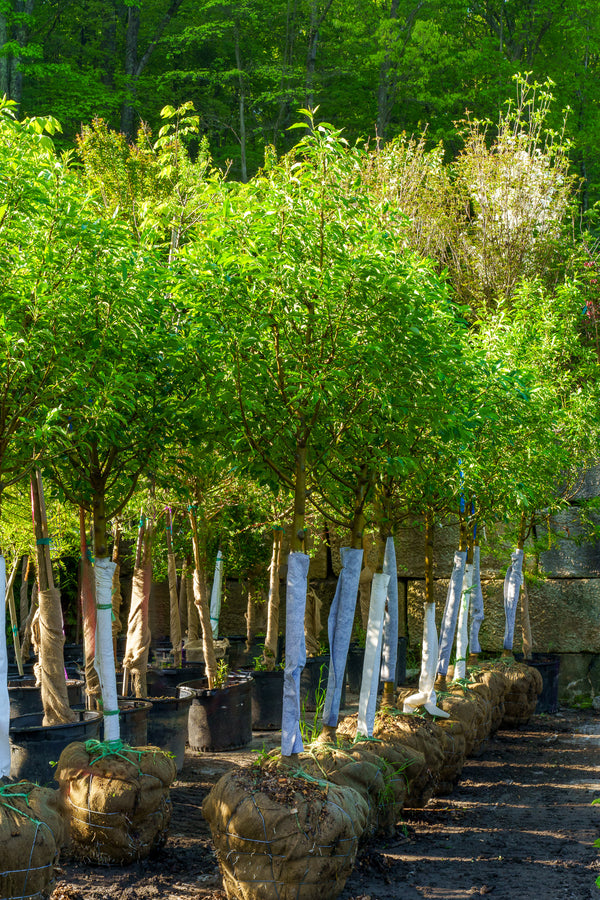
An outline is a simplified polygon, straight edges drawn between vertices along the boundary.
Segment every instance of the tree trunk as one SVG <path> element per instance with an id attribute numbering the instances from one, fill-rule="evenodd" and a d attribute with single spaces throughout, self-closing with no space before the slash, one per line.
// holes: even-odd
<path id="1" fill-rule="evenodd" d="M 10 89 L 10 79 L 9 74 L 10 68 L 9 66 L 10 58 L 8 55 L 0 56 L 0 96 L 4 95 L 11 100 Z M 9 30 L 6 15 L 0 10 L 0 48 L 8 43 L 9 39 Z"/>
<path id="2" fill-rule="evenodd" d="M 252 581 L 249 577 L 246 584 L 247 588 L 247 597 L 245 618 L 246 622 L 246 642 L 245 649 L 246 653 L 250 653 L 254 636 L 256 625 L 256 621 L 254 595 L 254 586 Z"/>
<path id="3" fill-rule="evenodd" d="M 305 105 L 308 110 L 314 109 L 315 105 L 315 79 L 317 52 L 320 35 L 320 29 L 332 5 L 333 0 L 326 0 L 325 6 L 320 13 L 318 9 L 318 0 L 312 0 L 311 7 L 311 15 L 308 39 L 305 85 L 305 92 L 306 98 Z M 307 121 L 307 130 L 311 124 Z"/>
<path id="4" fill-rule="evenodd" d="M 266 670 L 270 671 L 274 669 L 277 656 L 278 642 L 280 595 L 280 571 L 281 549 L 284 530 L 278 527 L 273 530 L 273 542 L 271 563 L 269 569 L 269 587 L 267 617 L 267 625 L 265 641 L 263 652 L 263 663 Z"/>
<path id="5" fill-rule="evenodd" d="M 296 448 L 296 462 L 295 481 L 294 510 L 291 543 L 291 552 L 302 552 L 306 538 L 305 525 L 306 490 L 306 469 L 307 453 L 306 442 L 298 438 Z"/>
<path id="6" fill-rule="evenodd" d="M 116 660 L 117 638 L 121 631 L 122 623 L 120 615 L 122 600 L 119 557 L 121 533 L 118 521 L 114 526 L 113 539 L 112 560 L 115 564 L 115 570 L 113 579 L 112 610 L 112 622 L 113 650 Z"/>
<path id="7" fill-rule="evenodd" d="M 142 698 L 147 696 L 147 676 L 148 656 L 151 638 L 149 624 L 149 602 L 152 578 L 152 543 L 154 530 L 153 523 L 141 515 L 136 556 L 136 565 L 134 569 L 130 608 L 127 629 L 127 643 L 123 666 L 124 672 L 123 693 L 127 694 L 128 682 L 128 673 L 134 674 L 134 696 Z"/>
<path id="8" fill-rule="evenodd" d="M 54 586 L 50 553 L 50 546 L 42 481 L 40 472 L 36 470 L 31 479 L 32 505 L 36 540 L 40 584 L 39 605 L 40 644 L 39 661 L 41 672 L 42 699 L 44 710 L 43 725 L 47 726 L 77 721 L 77 716 L 69 707 L 64 664 L 64 635 L 60 593 Z"/>
<path id="9" fill-rule="evenodd" d="M 382 145 L 386 140 L 389 120 L 395 99 L 395 85 L 393 77 L 394 70 L 389 45 L 386 49 L 385 56 L 380 68 L 377 98 L 377 130 L 376 134 L 378 146 Z M 394 20 L 398 18 L 399 0 L 392 0 L 389 13 L 389 19 Z"/>
<path id="10" fill-rule="evenodd" d="M 138 46 L 140 22 L 140 6 L 128 6 L 125 57 L 125 74 L 126 78 L 125 97 L 122 108 L 120 129 L 131 141 L 134 137 L 134 124 L 135 110 L 134 106 L 137 90 Z"/>
<path id="11" fill-rule="evenodd" d="M 181 667 L 181 623 L 179 613 L 179 606 L 177 592 L 177 584 L 176 563 L 172 545 L 172 519 L 171 510 L 167 508 L 166 515 L 166 535 L 168 566 L 168 576 L 170 607 L 170 638 L 173 651 L 174 663 L 176 667 Z"/>
<path id="12" fill-rule="evenodd" d="M 139 57 L 139 48 L 140 16 L 141 4 L 128 6 L 128 13 L 125 58 L 126 92 L 121 115 L 121 130 L 130 140 L 135 137 L 134 121 L 135 117 L 135 104 L 137 92 L 137 84 L 151 57 L 154 50 L 166 28 L 177 13 L 184 0 L 170 0 L 168 8 L 156 27 L 152 37 L 143 55 Z"/>
<path id="13" fill-rule="evenodd" d="M 195 566 L 193 587 L 194 591 L 194 600 L 198 610 L 202 632 L 203 650 L 204 660 L 209 689 L 214 689 L 217 672 L 217 666 L 215 654 L 205 574 L 206 570 L 206 564 L 204 542 L 201 553 L 196 515 L 193 510 L 189 510 Z"/>
<path id="14" fill-rule="evenodd" d="M 80 602 L 83 627 L 84 660 L 86 689 L 86 704 L 89 709 L 94 709 L 101 698 L 101 692 L 99 678 L 95 666 L 96 620 L 96 604 L 93 580 L 93 570 L 91 553 L 87 545 L 87 537 L 85 519 L 85 511 L 80 507 L 80 544 L 81 568 L 80 589 L 81 593 Z"/>
<path id="15" fill-rule="evenodd" d="M 241 179 L 243 183 L 247 183 L 248 178 L 247 174 L 246 145 L 245 101 L 245 89 L 244 76 L 242 70 L 241 55 L 239 37 L 239 22 L 236 21 L 234 29 L 234 39 L 236 66 L 238 72 L 239 92 L 239 133 L 240 145 L 241 167 Z"/>
<path id="16" fill-rule="evenodd" d="M 185 561 L 182 566 L 179 590 L 179 612 L 182 641 L 184 641 L 186 632 L 188 619 L 187 582 L 187 571 L 188 565 Z"/>
<path id="17" fill-rule="evenodd" d="M 0 46 L 12 42 L 13 46 L 24 48 L 29 40 L 30 24 L 34 9 L 34 0 L 14 0 L 14 24 L 11 24 L 5 13 L 0 13 Z M 21 101 L 23 85 L 23 75 L 19 68 L 22 59 L 21 54 L 17 52 L 0 57 L 0 96 L 6 94 L 7 98 L 12 100 L 19 104 Z"/>
<path id="18" fill-rule="evenodd" d="M 433 571 L 434 551 L 434 535 L 433 512 L 428 508 L 425 518 L 425 603 L 435 603 Z"/>
<path id="19" fill-rule="evenodd" d="M 29 608 L 28 589 L 29 567 L 29 555 L 24 555 L 22 559 L 21 577 L 21 581 L 19 602 L 20 624 L 20 633 L 22 637 L 25 629 L 25 624 L 28 616 Z"/>

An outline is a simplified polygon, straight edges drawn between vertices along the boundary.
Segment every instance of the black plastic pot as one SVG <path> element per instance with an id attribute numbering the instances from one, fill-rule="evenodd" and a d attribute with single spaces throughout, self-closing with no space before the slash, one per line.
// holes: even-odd
<path id="1" fill-rule="evenodd" d="M 216 752 L 239 748 L 248 744 L 252 738 L 252 711 L 251 698 L 252 678 L 248 675 L 239 672 L 229 676 L 226 687 L 208 690 L 206 678 L 180 684 L 177 689 L 179 697 L 192 696 L 188 724 L 188 738 L 190 746 L 193 750 L 204 752 Z"/>
<path id="2" fill-rule="evenodd" d="M 66 643 L 63 648 L 63 653 L 65 665 L 69 663 L 69 662 L 83 664 L 83 647 L 79 644 L 68 644 Z"/>
<path id="3" fill-rule="evenodd" d="M 184 697 L 158 697 L 152 698 L 147 720 L 147 734 L 148 744 L 172 753 L 175 759 L 178 772 L 183 768 L 186 742 L 188 737 L 188 726 L 189 712 L 193 698 L 191 694 Z"/>
<path id="4" fill-rule="evenodd" d="M 364 661 L 364 648 L 355 643 L 351 643 L 348 652 L 346 670 L 346 682 L 350 691 L 354 693 L 359 693 L 361 686 Z M 395 682 L 395 686 L 403 684 L 406 679 L 406 661 L 407 639 L 403 636 L 398 636 L 398 643 Z M 384 685 L 381 681 L 379 687 L 380 691 Z"/>
<path id="5" fill-rule="evenodd" d="M 60 725 L 42 726 L 43 713 L 36 713 L 11 719 L 9 735 L 11 750 L 11 777 L 46 784 L 53 781 L 54 771 L 50 761 L 57 761 L 61 753 L 68 744 L 75 741 L 83 742 L 99 738 L 102 716 L 101 712 L 78 710 L 79 721 Z"/>
<path id="6" fill-rule="evenodd" d="M 20 678 L 21 677 L 17 664 L 8 664 L 8 678 L 11 680 L 15 678 Z M 25 663 L 23 667 L 24 676 L 30 676 L 34 675 L 34 663 Z"/>
<path id="7" fill-rule="evenodd" d="M 532 653 L 532 659 L 523 660 L 523 654 L 515 653 L 515 658 L 534 667 L 540 672 L 543 682 L 542 692 L 538 698 L 535 713 L 557 713 L 558 707 L 560 656 L 556 654 L 536 653 Z"/>
<path id="8" fill-rule="evenodd" d="M 120 739 L 132 747 L 146 746 L 148 743 L 147 730 L 149 709 L 151 709 L 151 702 L 143 699 L 118 697 Z"/>
<path id="9" fill-rule="evenodd" d="M 205 675 L 205 666 L 203 662 L 201 663 L 186 663 L 181 667 L 159 668 L 149 668 L 147 671 L 147 691 L 149 697 L 172 696 L 176 694 L 177 685 L 189 681 L 203 678 Z"/>
<path id="10" fill-rule="evenodd" d="M 242 635 L 231 635 L 226 637 L 229 641 L 229 662 L 230 670 L 233 671 L 238 669 L 247 664 L 247 657 L 250 655 L 246 653 L 246 636 Z"/>
<path id="11" fill-rule="evenodd" d="M 362 679 L 362 675 L 364 660 L 364 647 L 351 643 L 348 651 L 346 663 L 346 683 L 349 691 L 353 693 L 359 693 Z"/>
<path id="12" fill-rule="evenodd" d="M 256 636 L 253 638 L 249 650 L 246 650 L 246 645 L 247 639 L 245 635 L 230 635 L 226 637 L 229 642 L 228 659 L 230 671 L 235 671 L 242 668 L 252 669 L 254 665 L 254 661 L 256 657 L 262 657 L 265 639 L 264 635 Z M 282 661 L 284 649 L 284 636 L 279 634 L 278 641 L 276 664 Z"/>
<path id="13" fill-rule="evenodd" d="M 330 658 L 328 654 L 314 657 L 308 657 L 305 666 L 300 675 L 300 705 L 307 711 L 315 711 L 322 706 L 327 688 L 329 673 L 329 666 Z M 340 704 L 342 708 L 345 704 L 345 695 L 346 685 L 344 679 L 342 683 L 342 688 Z"/>
<path id="14" fill-rule="evenodd" d="M 280 670 L 267 671 L 259 670 L 253 670 L 249 673 L 252 678 L 251 695 L 252 717 L 252 730 L 277 730 L 281 728 L 282 718 L 284 671 Z"/>
<path id="15" fill-rule="evenodd" d="M 40 686 L 35 686 L 35 676 L 24 676 L 10 679 L 8 685 L 10 708 L 10 719 L 25 715 L 43 712 L 43 707 Z M 84 704 L 85 681 L 68 679 L 67 684 L 67 691 L 69 704 L 72 708 Z"/>
<path id="16" fill-rule="evenodd" d="M 396 667 L 394 685 L 396 687 L 404 683 L 406 676 L 406 657 L 407 641 L 405 637 L 399 636 L 398 638 Z M 380 681 L 379 690 L 383 690 L 383 682 Z"/>

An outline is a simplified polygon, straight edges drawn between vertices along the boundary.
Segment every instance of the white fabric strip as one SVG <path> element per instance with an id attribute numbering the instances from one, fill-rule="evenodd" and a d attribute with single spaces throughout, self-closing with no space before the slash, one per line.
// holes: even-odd
<path id="1" fill-rule="evenodd" d="M 403 706 L 403 712 L 411 712 L 422 706 L 432 715 L 446 719 L 450 714 L 436 707 L 436 693 L 434 689 L 438 656 L 438 646 L 437 629 L 435 619 L 435 610 L 436 606 L 434 602 L 426 603 L 424 605 L 424 613 L 422 661 L 419 683 L 419 691 L 405 699 Z"/>
<path id="2" fill-rule="evenodd" d="M 306 648 L 304 630 L 304 621 L 306 602 L 308 569 L 310 561 L 308 555 L 298 552 L 291 552 L 288 558 L 288 564 L 286 594 L 286 629 L 284 685 L 283 697 L 281 750 L 283 757 L 302 752 L 303 744 L 299 726 L 300 716 L 300 676 L 306 662 Z"/>
<path id="3" fill-rule="evenodd" d="M 516 613 L 523 576 L 522 571 L 524 555 L 524 549 L 517 549 L 511 555 L 511 564 L 507 571 L 504 583 L 505 630 L 503 647 L 507 650 L 512 650 L 513 648 Z"/>
<path id="4" fill-rule="evenodd" d="M 480 653 L 481 649 L 479 638 L 479 634 L 481 625 L 484 620 L 484 603 L 481 585 L 480 570 L 480 546 L 475 546 L 473 550 L 473 581 L 471 595 L 471 614 L 472 612 L 470 631 L 470 647 L 471 653 Z"/>
<path id="5" fill-rule="evenodd" d="M 382 646 L 382 660 L 380 676 L 381 681 L 396 683 L 396 673 L 398 642 L 398 584 L 395 545 L 393 537 L 387 537 L 383 566 L 383 573 L 389 575 L 390 579 L 388 587 L 383 627 Z"/>
<path id="6" fill-rule="evenodd" d="M 447 675 L 451 651 L 454 641 L 466 561 L 466 551 L 455 551 L 453 569 L 447 592 L 447 597 L 442 622 L 440 629 L 439 646 L 437 665 L 437 672 L 441 675 Z"/>
<path id="7" fill-rule="evenodd" d="M 328 632 L 330 651 L 330 662 L 327 689 L 323 712 L 323 724 L 333 727 L 337 726 L 348 650 L 354 619 L 363 554 L 363 549 L 341 548 L 340 552 L 342 567 L 338 580 L 328 619 Z"/>
<path id="8" fill-rule="evenodd" d="M 373 733 L 379 677 L 384 609 L 390 577 L 389 574 L 376 573 L 373 577 L 365 649 L 362 680 L 359 701 L 357 728 L 357 733 L 367 737 L 372 737 Z"/>
<path id="9" fill-rule="evenodd" d="M 120 738 L 117 692 L 112 633 L 112 584 L 116 564 L 108 558 L 96 558 L 94 566 L 96 593 L 96 665 L 101 687 L 104 717 L 104 741 L 116 741 Z"/>
<path id="10" fill-rule="evenodd" d="M 465 568 L 458 621 L 456 643 L 456 657 L 453 680 L 456 681 L 464 679 L 466 675 L 466 662 L 468 646 L 468 627 L 470 603 L 473 579 L 473 565 L 468 563 Z"/>
<path id="11" fill-rule="evenodd" d="M 210 614 L 211 626 L 214 640 L 218 638 L 220 612 L 221 610 L 222 588 L 223 567 L 221 550 L 218 550 L 216 560 L 213 583 L 212 585 L 210 605 Z"/>

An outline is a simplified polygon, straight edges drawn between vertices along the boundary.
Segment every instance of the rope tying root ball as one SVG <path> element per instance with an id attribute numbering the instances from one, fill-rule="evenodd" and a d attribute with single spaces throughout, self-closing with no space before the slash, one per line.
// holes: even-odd
<path id="1" fill-rule="evenodd" d="M 26 782 L 0 786 L 0 897 L 4 900 L 40 900 L 48 895 L 55 879 L 55 867 L 64 837 L 64 828 L 60 810 L 60 802 L 57 792 Z"/>
<path id="2" fill-rule="evenodd" d="M 102 742 L 92 740 L 85 743 L 75 742 L 66 747 L 58 761 L 55 777 L 59 784 L 69 824 L 74 853 L 96 864 L 125 864 L 145 858 L 151 850 L 165 842 L 171 815 L 169 788 L 176 776 L 176 765 L 172 756 L 156 747 L 132 748 L 120 741 Z"/>

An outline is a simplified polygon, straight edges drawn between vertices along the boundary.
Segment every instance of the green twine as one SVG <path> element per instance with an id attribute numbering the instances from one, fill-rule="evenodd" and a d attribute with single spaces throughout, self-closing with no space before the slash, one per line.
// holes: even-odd
<path id="1" fill-rule="evenodd" d="M 290 774 L 294 777 L 305 780 L 310 783 L 312 783 L 322 788 L 328 789 L 332 783 L 328 780 L 316 778 L 300 768 L 290 771 Z"/>
<path id="2" fill-rule="evenodd" d="M 363 735 L 358 731 L 355 737 L 353 743 L 365 742 L 382 743 L 381 739 L 373 737 L 374 736 Z"/>
<path id="3" fill-rule="evenodd" d="M 95 753 L 99 754 L 89 762 L 91 766 L 105 758 L 113 756 L 119 757 L 135 767 L 135 762 L 129 758 L 128 754 L 132 754 L 138 757 L 138 762 L 137 767 L 139 774 L 143 774 L 139 764 L 139 760 L 143 754 L 151 754 L 156 755 L 156 748 L 146 749 L 133 748 L 119 739 L 111 741 L 106 741 L 102 742 L 95 739 L 90 739 L 84 743 L 85 750 L 90 756 Z"/>
<path id="4" fill-rule="evenodd" d="M 0 788 L 0 804 L 6 808 L 9 809 L 17 814 L 26 818 L 38 826 L 44 825 L 47 823 L 44 823 L 8 802 L 7 803 L 7 798 L 12 797 L 19 797 L 24 798 L 27 805 L 29 808 L 29 795 L 30 791 L 26 793 L 11 790 L 11 788 L 21 786 L 18 784 L 16 785 L 5 785 Z"/>

